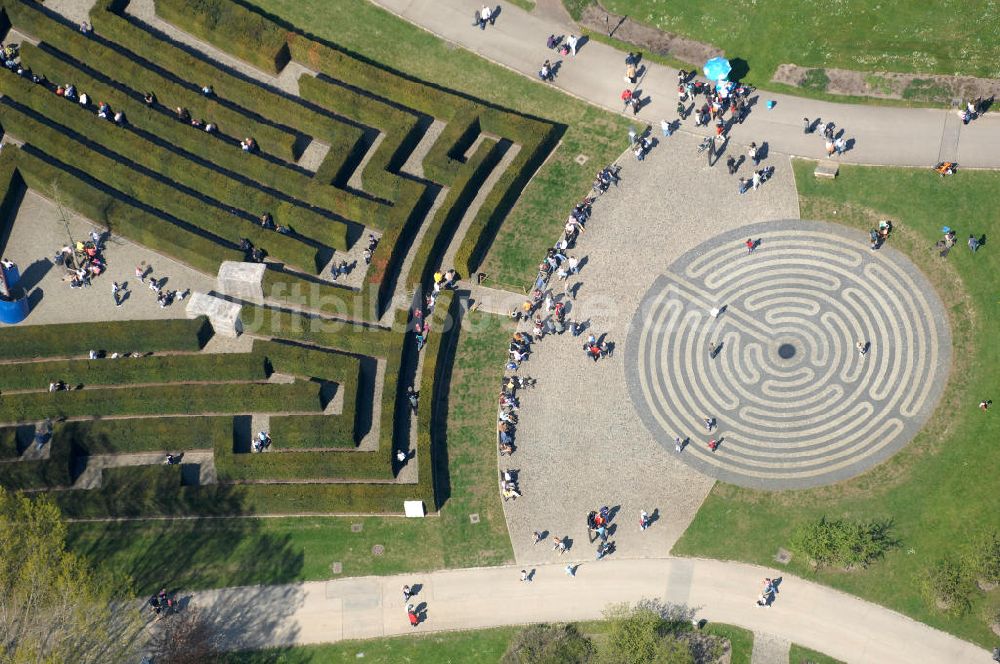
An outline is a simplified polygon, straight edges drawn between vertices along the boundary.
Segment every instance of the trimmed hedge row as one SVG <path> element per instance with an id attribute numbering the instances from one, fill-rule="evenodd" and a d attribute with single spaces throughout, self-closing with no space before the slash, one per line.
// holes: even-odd
<path id="1" fill-rule="evenodd" d="M 0 89 L 5 95 L 0 104 L 0 120 L 5 130 L 20 137 L 34 147 L 71 166 L 87 172 L 124 195 L 163 211 L 218 237 L 222 243 L 236 245 L 240 237 L 247 237 L 257 246 L 263 247 L 276 258 L 315 272 L 322 267 L 320 251 L 292 237 L 261 228 L 259 224 L 238 217 L 227 207 L 206 197 L 180 190 L 149 171 L 142 171 L 118 153 L 106 154 L 91 147 L 86 138 L 72 132 L 62 124 L 53 126 L 34 117 L 9 96 L 11 90 L 30 83 L 9 72 L 0 76 Z M 53 106 L 43 112 L 57 117 L 64 113 L 78 116 L 77 120 L 89 121 L 95 129 L 116 130 L 121 129 L 90 115 L 77 104 L 52 96 Z M 27 89 L 36 96 L 47 92 L 36 86 Z"/>
<path id="2" fill-rule="evenodd" d="M 48 417 L 56 418 L 137 415 L 193 415 L 205 413 L 283 412 L 288 411 L 321 412 L 322 408 L 319 386 L 315 383 L 298 381 L 288 385 L 263 383 L 225 384 L 170 384 L 131 389 L 102 389 L 56 392 L 7 394 L 0 403 L 0 422 L 11 423 L 36 421 Z"/>
<path id="3" fill-rule="evenodd" d="M 46 444 L 50 447 L 48 459 L 34 461 L 12 461 L 0 463 L 0 486 L 8 490 L 46 489 L 53 487 L 67 487 L 72 484 L 71 465 L 71 453 L 69 444 L 53 440 Z"/>
<path id="4" fill-rule="evenodd" d="M 193 75 L 169 78 L 146 66 L 141 59 L 103 45 L 102 39 L 84 35 L 72 27 L 52 18 L 47 9 L 37 3 L 14 0 L 4 0 L 3 5 L 12 23 L 18 30 L 34 37 L 55 49 L 135 89 L 155 92 L 160 101 L 170 108 L 185 107 L 195 117 L 202 117 L 217 124 L 228 134 L 242 137 L 253 136 L 264 151 L 287 160 L 296 160 L 295 148 L 298 138 L 297 132 L 282 127 L 280 123 L 263 123 L 254 119 L 248 114 L 221 104 L 218 100 L 201 94 L 199 86 L 187 81 L 196 80 L 211 82 L 216 78 L 202 79 Z M 178 69 L 166 68 L 166 70 L 177 73 Z M 254 110 L 258 106 L 243 106 Z"/>
<path id="5" fill-rule="evenodd" d="M 19 456 L 17 443 L 18 437 L 17 435 L 18 431 L 17 427 L 0 428 L 0 459 L 11 459 Z"/>
<path id="6" fill-rule="evenodd" d="M 50 381 L 63 380 L 69 385 L 125 385 L 143 383 L 168 383 L 198 381 L 261 381 L 267 378 L 264 362 L 259 354 L 240 353 L 174 355 L 119 359 L 79 360 L 57 360 L 4 365 L 0 377 L 0 390 L 23 389 L 46 390 Z"/>
<path id="7" fill-rule="evenodd" d="M 269 432 L 279 449 L 307 448 L 312 449 L 330 448 L 351 449 L 357 447 L 353 411 L 350 415 L 318 415 L 272 416 L 269 421 Z M 351 398 L 351 391 L 345 391 L 345 399 Z"/>
<path id="8" fill-rule="evenodd" d="M 171 115 L 145 105 L 141 92 L 118 83 L 108 83 L 43 50 L 22 45 L 22 57 L 27 55 L 34 71 L 44 72 L 52 80 L 74 80 L 78 88 L 87 92 L 96 99 L 102 99 L 114 108 L 125 111 L 130 126 L 154 134 L 175 148 L 179 148 L 272 190 L 293 197 L 297 202 L 282 201 L 273 208 L 272 213 L 278 222 L 292 224 L 296 230 L 338 250 L 347 250 L 348 222 L 321 216 L 322 227 L 302 215 L 302 211 L 319 207 L 309 200 L 314 186 L 313 178 L 295 169 L 243 152 L 235 142 L 229 143 L 222 140 L 206 141 L 204 132 L 177 121 Z M 333 145 L 330 152 L 347 148 Z M 233 141 L 243 138 L 235 135 Z"/>
<path id="9" fill-rule="evenodd" d="M 347 250 L 347 225 L 319 214 L 305 204 L 298 205 L 235 179 L 214 166 L 220 156 L 224 167 L 263 163 L 258 159 L 244 153 L 238 146 L 217 139 L 207 140 L 204 132 L 167 117 L 110 85 L 102 84 L 69 65 L 30 44 L 21 46 L 21 60 L 34 71 L 41 71 L 54 80 L 73 80 L 79 90 L 87 93 L 94 102 L 88 110 L 77 104 L 60 104 L 42 88 L 10 73 L 21 85 L 7 83 L 4 87 L 15 100 L 148 168 L 209 197 L 213 197 L 230 206 L 250 212 L 254 217 L 268 210 L 277 223 L 292 226 L 297 233 L 341 250 Z M 107 122 L 97 122 L 94 113 L 98 101 L 108 102 L 114 110 L 124 112 L 128 122 L 124 129 Z M 178 143 L 193 148 L 195 153 L 211 165 L 204 165 L 175 150 Z M 148 140 L 144 131 L 136 131 L 140 119 L 160 141 Z M 293 170 L 285 169 L 287 175 L 298 174 Z M 270 164 L 268 171 L 281 171 Z"/>
<path id="10" fill-rule="evenodd" d="M 103 469 L 103 487 L 99 490 L 55 492 L 48 495 L 68 518 L 283 514 L 361 513 L 402 514 L 404 500 L 423 498 L 414 485 L 356 483 L 352 484 L 276 484 L 181 486 L 181 466 L 154 466 Z"/>
<path id="11" fill-rule="evenodd" d="M 448 378 L 450 358 L 443 363 L 442 353 L 447 354 L 454 346 L 460 328 L 455 324 L 461 300 L 454 297 L 452 292 L 443 292 L 438 299 L 432 319 L 432 332 L 423 350 L 424 355 L 420 386 L 421 395 L 418 403 L 417 450 L 418 476 L 417 494 L 431 510 L 437 509 L 436 490 L 434 471 L 437 451 L 434 438 L 447 427 L 440 419 L 448 414 L 435 407 L 440 396 L 441 382 Z M 447 459 L 441 459 L 443 464 L 447 465 Z"/>
<path id="12" fill-rule="evenodd" d="M 343 408 L 339 416 L 279 416 L 270 418 L 271 435 L 278 449 L 290 448 L 354 447 L 355 443 L 355 431 L 358 403 L 361 397 L 359 390 L 360 360 L 355 356 L 284 343 L 270 342 L 257 342 L 257 351 L 265 356 L 275 371 L 336 382 L 343 395 Z"/>
<path id="13" fill-rule="evenodd" d="M 214 0 L 156 0 L 155 7 L 156 14 L 167 21 L 210 43 L 215 43 L 220 39 L 225 42 L 228 51 L 270 73 L 279 73 L 289 61 L 290 57 L 284 36 L 274 24 L 234 2 L 221 3 Z"/>
<path id="14" fill-rule="evenodd" d="M 417 117 L 357 91 L 311 76 L 302 76 L 299 80 L 299 94 L 303 98 L 355 121 L 378 128 L 385 136 L 381 144 L 370 158 L 362 175 L 362 182 L 366 192 L 394 201 L 400 201 L 399 186 L 404 179 L 390 171 L 398 169 L 420 139 Z"/>
<path id="15" fill-rule="evenodd" d="M 233 441 L 233 416 L 213 416 L 201 417 L 181 416 L 183 417 L 141 418 L 63 423 L 55 425 L 53 437 L 57 444 L 70 446 L 74 454 L 88 455 L 144 452 L 165 450 L 176 451 L 214 449 L 219 441 Z"/>
<path id="16" fill-rule="evenodd" d="M 543 125 L 547 130 L 540 134 L 534 134 L 534 129 L 518 132 L 504 132 L 504 135 L 519 134 L 517 142 L 521 145 L 520 151 L 508 167 L 499 177 L 477 213 L 456 251 L 455 266 L 460 274 L 473 275 L 479 268 L 486 256 L 501 225 L 532 177 L 558 143 L 560 133 L 555 125 Z M 486 113 L 484 119 L 495 119 L 492 113 Z"/>
<path id="17" fill-rule="evenodd" d="M 17 326 L 0 328 L 0 359 L 21 359 L 64 356 L 85 356 L 92 349 L 103 349 L 109 352 L 137 352 L 170 351 L 197 352 L 214 334 L 206 316 L 190 320 L 181 319 L 146 321 L 106 321 L 99 324 L 82 323 Z"/>
<path id="18" fill-rule="evenodd" d="M 50 198 L 56 198 L 55 190 L 66 205 L 97 224 L 111 229 L 150 249 L 173 257 L 197 270 L 207 274 L 215 274 L 223 260 L 243 261 L 243 253 L 234 248 L 226 248 L 205 236 L 188 232 L 178 232 L 177 224 L 102 190 L 95 180 L 79 171 L 41 154 L 32 148 L 15 150 L 14 145 L 6 145 L 4 153 L 16 154 L 18 169 L 29 188 Z"/>
<path id="19" fill-rule="evenodd" d="M 422 285 L 428 288 L 432 281 L 432 275 L 439 268 L 444 255 L 462 220 L 465 213 L 487 178 L 501 160 L 502 152 L 496 142 L 490 139 L 485 139 L 455 178 L 444 202 L 433 219 L 429 220 L 424 240 L 416 252 L 407 280 L 408 289 L 417 289 Z"/>
<path id="20" fill-rule="evenodd" d="M 479 109 L 475 104 L 465 103 L 458 110 L 448 123 L 428 152 L 422 162 L 425 176 L 433 181 L 445 184 L 451 183 L 459 174 L 462 167 L 466 162 L 464 155 L 474 142 L 481 132 L 478 114 Z"/>
<path id="21" fill-rule="evenodd" d="M 118 13 L 121 9 L 119 0 L 98 0 L 91 12 L 91 19 L 98 32 L 115 41 L 150 62 L 185 79 L 211 81 L 217 97 L 227 99 L 275 122 L 282 123 L 293 117 L 298 129 L 332 145 L 329 159 L 337 157 L 332 148 L 347 145 L 355 145 L 361 136 L 360 130 L 313 111 L 303 105 L 271 92 L 260 86 L 228 74 L 212 63 L 200 58 L 146 30 Z M 335 187 L 314 177 L 313 186 L 308 200 L 321 207 L 334 211 L 349 219 L 381 229 L 388 211 L 384 205 Z M 353 152 L 344 150 L 345 158 Z M 344 133 L 348 133 L 348 138 L 339 138 Z M 342 169 L 331 169 L 337 173 Z"/>
<path id="22" fill-rule="evenodd" d="M 381 479 L 387 480 L 392 478 L 392 470 L 384 455 L 377 452 L 331 451 L 282 451 L 279 444 L 269 452 L 233 454 L 232 444 L 217 447 L 215 451 L 215 467 L 220 482 L 236 482 L 248 480 L 322 480 L 339 479 L 348 481 Z"/>

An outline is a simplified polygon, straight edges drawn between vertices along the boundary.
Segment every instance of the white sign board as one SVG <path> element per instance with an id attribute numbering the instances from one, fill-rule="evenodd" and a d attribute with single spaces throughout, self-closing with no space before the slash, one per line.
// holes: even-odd
<path id="1" fill-rule="evenodd" d="M 404 501 L 404 511 L 406 517 L 425 517 L 425 510 L 423 501 L 409 500 L 411 501 Z"/>

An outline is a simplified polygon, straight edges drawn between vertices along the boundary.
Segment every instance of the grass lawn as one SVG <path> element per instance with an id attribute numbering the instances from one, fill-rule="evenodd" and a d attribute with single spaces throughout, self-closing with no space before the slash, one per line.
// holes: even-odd
<path id="1" fill-rule="evenodd" d="M 789 657 L 789 664 L 845 664 L 841 661 L 824 654 L 793 643 L 790 648 Z"/>
<path id="2" fill-rule="evenodd" d="M 494 663 L 500 660 L 514 636 L 521 631 L 522 627 L 505 627 L 491 629 L 443 633 L 423 636 L 417 635 L 341 642 L 334 644 L 276 649 L 232 654 L 219 659 L 218 664 L 332 664 L 362 661 L 368 664 L 481 664 Z M 731 664 L 750 664 L 754 633 L 739 627 L 723 624 L 708 624 L 703 632 L 730 640 L 732 651 Z M 581 633 L 595 640 L 605 638 L 608 624 L 603 621 L 577 623 Z M 825 664 L 836 660 L 820 660 L 819 664 Z"/>
<path id="3" fill-rule="evenodd" d="M 931 3 L 907 2 L 878 3 L 873 0 L 843 0 L 834 3 L 817 0 L 734 0 L 722 3 L 670 2 L 663 0 L 602 0 L 603 7 L 657 28 L 708 42 L 723 49 L 728 58 L 741 58 L 749 64 L 748 80 L 758 85 L 768 82 L 778 64 L 791 63 L 811 67 L 834 67 L 866 71 L 916 72 L 934 74 L 961 74 L 994 78 L 1000 75 L 1000 47 L 996 27 L 1000 21 L 1000 6 L 989 0 L 943 0 Z M 564 0 L 572 12 L 589 3 L 582 0 Z"/>
<path id="4" fill-rule="evenodd" d="M 331 3 L 314 0 L 254 0 L 255 5 L 289 23 L 300 26 L 317 38 L 328 40 L 386 66 L 502 106 L 567 125 L 561 144 L 536 176 L 502 226 L 483 269 L 494 283 L 519 291 L 529 286 L 544 251 L 556 240 L 569 210 L 588 192 L 598 168 L 614 160 L 628 145 L 629 119 L 599 109 L 565 95 L 540 82 L 502 68 L 419 29 L 364 0 L 340 0 Z M 580 153 L 590 157 L 583 167 L 573 161 Z"/>
<path id="5" fill-rule="evenodd" d="M 966 616 L 949 617 L 929 605 L 920 589 L 923 570 L 943 556 L 964 553 L 973 537 L 999 526 L 1000 492 L 996 492 L 996 473 L 1000 463 L 1000 422 L 996 411 L 981 413 L 977 406 L 981 399 L 994 398 L 1000 349 L 995 341 L 1000 327 L 1000 310 L 995 283 L 1000 270 L 1000 254 L 992 244 L 1000 235 L 1000 217 L 995 206 L 1000 172 L 968 171 L 944 180 L 928 169 L 897 169 L 844 166 L 835 181 L 820 181 L 812 176 L 814 162 L 798 161 L 795 168 L 803 219 L 829 219 L 868 230 L 878 218 L 891 218 L 896 224 L 890 245 L 908 254 L 932 281 L 947 308 L 953 336 L 953 367 L 942 401 L 927 427 L 899 454 L 861 477 L 833 486 L 809 490 L 768 493 L 717 483 L 673 553 L 743 560 L 771 566 L 778 547 L 788 547 L 789 536 L 797 525 L 823 515 L 853 519 L 890 518 L 901 545 L 866 570 L 813 572 L 807 561 L 795 557 L 787 570 L 887 606 L 932 625 L 984 645 L 997 644 L 982 615 L 983 606 L 997 601 L 980 593 Z M 961 241 L 944 260 L 931 249 L 944 223 L 956 227 Z M 974 254 L 966 248 L 964 237 L 986 235 L 991 242 Z"/>
<path id="6" fill-rule="evenodd" d="M 485 630 L 395 637 L 366 640 L 346 641 L 334 644 L 277 649 L 228 655 L 217 660 L 221 664 L 333 664 L 355 662 L 370 664 L 470 664 L 497 662 L 506 650 L 511 639 L 521 630 L 518 626 Z"/>
<path id="7" fill-rule="evenodd" d="M 150 592 L 164 585 L 187 589 L 333 578 L 331 563 L 341 562 L 343 576 L 380 575 L 411 571 L 498 564 L 513 558 L 496 484 L 496 445 L 494 435 L 495 395 L 499 389 L 507 341 L 513 329 L 506 320 L 474 312 L 467 317 L 468 329 L 462 331 L 454 364 L 449 398 L 447 451 L 450 475 L 450 494 L 439 516 L 418 520 L 398 517 L 217 519 L 144 521 L 113 523 L 76 523 L 70 525 L 70 547 L 133 577 L 140 591 Z M 373 556 L 372 546 L 382 544 L 385 554 Z M 481 515 L 478 525 L 468 522 L 471 512 Z M 355 522 L 363 525 L 360 534 L 350 531 Z"/>

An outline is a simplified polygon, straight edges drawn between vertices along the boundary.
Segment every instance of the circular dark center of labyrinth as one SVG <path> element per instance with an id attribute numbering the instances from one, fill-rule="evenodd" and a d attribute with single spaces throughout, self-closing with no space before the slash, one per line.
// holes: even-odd
<path id="1" fill-rule="evenodd" d="M 809 487 L 837 482 L 861 473 L 891 456 L 915 436 L 932 412 L 946 384 L 952 344 L 942 304 L 928 281 L 906 257 L 889 247 L 873 254 L 863 234 L 832 224 L 802 221 L 782 221 L 750 226 L 712 238 L 676 259 L 643 296 L 631 326 L 626 347 L 626 374 L 632 403 L 649 431 L 672 454 L 710 476 L 745 486 L 770 489 Z M 746 237 L 759 238 L 755 252 L 745 252 Z M 689 441 L 680 453 L 675 452 L 675 438 Z M 715 420 L 708 430 L 705 419 Z"/>

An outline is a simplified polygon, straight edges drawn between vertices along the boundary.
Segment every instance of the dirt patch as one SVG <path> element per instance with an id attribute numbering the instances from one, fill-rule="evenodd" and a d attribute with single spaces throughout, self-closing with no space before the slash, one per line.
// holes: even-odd
<path id="1" fill-rule="evenodd" d="M 584 27 L 595 32 L 607 34 L 609 27 L 613 30 L 612 38 L 629 43 L 660 56 L 669 57 L 688 63 L 695 63 L 699 66 L 713 57 L 724 55 L 723 51 L 715 46 L 663 31 L 635 21 L 627 17 L 608 12 L 599 5 L 595 4 L 587 7 L 583 10 L 579 24 Z"/>
<path id="2" fill-rule="evenodd" d="M 833 68 L 811 68 L 790 64 L 778 65 L 771 81 L 809 89 L 817 89 L 809 82 L 821 79 L 815 72 L 823 72 L 828 80 L 822 91 L 837 95 L 860 96 L 888 99 L 902 99 L 944 104 L 950 104 L 954 100 L 966 100 L 978 97 L 987 98 L 1000 96 L 1000 80 L 971 77 L 923 74 L 908 74 L 892 72 L 863 72 Z"/>

